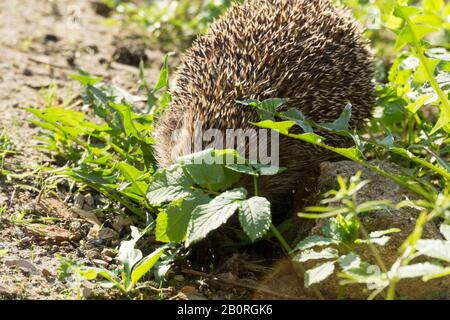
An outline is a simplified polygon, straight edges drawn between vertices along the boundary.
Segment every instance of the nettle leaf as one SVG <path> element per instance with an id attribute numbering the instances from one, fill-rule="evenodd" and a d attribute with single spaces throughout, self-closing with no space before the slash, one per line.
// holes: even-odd
<path id="1" fill-rule="evenodd" d="M 168 205 L 165 211 L 159 213 L 156 222 L 156 240 L 167 243 L 172 242 L 180 243 L 185 240 L 190 219 L 192 213 L 197 206 L 207 204 L 212 200 L 208 195 L 201 191 L 195 191 L 188 197 L 172 203 Z"/>
<path id="2" fill-rule="evenodd" d="M 352 252 L 344 256 L 341 256 L 338 260 L 338 262 L 342 269 L 345 271 L 352 269 L 356 269 L 360 267 L 362 261 L 360 257 L 356 254 Z"/>
<path id="3" fill-rule="evenodd" d="M 440 231 L 447 241 L 450 241 L 450 225 L 443 223 L 440 227 Z"/>
<path id="4" fill-rule="evenodd" d="M 384 246 L 390 239 L 390 237 L 386 235 L 388 234 L 397 233 L 401 231 L 400 229 L 395 228 L 391 228 L 391 229 L 380 231 L 371 232 L 368 239 L 359 239 L 355 240 L 355 243 L 362 244 L 376 244 L 382 246 Z"/>
<path id="5" fill-rule="evenodd" d="M 149 203 L 153 206 L 159 206 L 165 203 L 177 200 L 191 194 L 191 190 L 190 187 L 195 183 L 192 179 L 184 170 L 180 165 L 175 165 L 167 169 L 160 170 L 154 175 L 152 183 L 149 186 L 147 196 Z"/>
<path id="6" fill-rule="evenodd" d="M 336 131 L 348 131 L 349 129 L 349 123 L 352 113 L 352 106 L 349 102 L 345 107 L 339 118 L 332 123 L 319 124 L 321 126 L 328 129 Z"/>
<path id="7" fill-rule="evenodd" d="M 191 194 L 189 190 L 181 186 L 169 186 L 165 187 L 162 187 L 151 191 L 147 193 L 147 197 L 149 202 L 152 206 L 159 206 L 165 203 L 174 201 L 187 196 Z"/>
<path id="8" fill-rule="evenodd" d="M 268 120 L 256 123 L 250 123 L 262 128 L 269 129 L 277 131 L 282 134 L 288 135 L 289 133 L 289 129 L 296 125 L 296 121 L 288 121 L 276 122 Z"/>
<path id="9" fill-rule="evenodd" d="M 419 253 L 434 258 L 440 259 L 450 263 L 450 241 L 422 239 L 417 242 L 416 247 Z"/>
<path id="10" fill-rule="evenodd" d="M 239 214 L 239 218 L 241 226 L 252 242 L 262 238 L 269 229 L 271 224 L 271 213 L 270 202 L 266 199 L 262 197 L 253 197 L 240 203 Z"/>
<path id="11" fill-rule="evenodd" d="M 376 245 L 384 246 L 390 239 L 390 237 L 388 236 L 383 236 L 383 237 L 364 239 L 359 239 L 355 240 L 355 243 L 360 244 L 378 244 Z"/>
<path id="12" fill-rule="evenodd" d="M 226 163 L 230 162 L 233 163 L 239 158 L 239 154 L 233 150 L 220 150 L 208 149 L 194 154 L 179 158 L 178 161 L 196 184 L 204 188 L 216 191 L 224 190 L 230 187 L 240 179 L 240 173 L 226 167 Z"/>
<path id="13" fill-rule="evenodd" d="M 255 176 L 266 175 L 275 175 L 283 172 L 287 170 L 287 168 L 267 165 L 257 164 L 230 164 L 225 166 L 227 167 L 227 168 L 234 171 L 244 174 Z"/>
<path id="14" fill-rule="evenodd" d="M 216 229 L 226 222 L 237 210 L 240 206 L 240 202 L 245 199 L 247 195 L 247 191 L 242 188 L 238 188 L 223 193 L 215 198 L 207 204 L 198 206 L 192 213 L 188 228 L 186 243 L 186 247 L 205 238 L 210 232 Z"/>
<path id="15" fill-rule="evenodd" d="M 279 108 L 287 102 L 287 99 L 275 98 L 271 98 L 260 102 L 257 100 L 251 99 L 240 101 L 236 101 L 239 103 L 247 106 L 251 106 L 255 108 L 261 120 L 274 120 Z"/>
<path id="16" fill-rule="evenodd" d="M 320 251 L 316 251 L 312 249 L 308 249 L 301 252 L 294 257 L 293 260 L 297 262 L 305 262 L 310 260 L 329 259 L 335 259 L 339 257 L 339 254 L 337 249 L 331 248 L 326 248 Z"/>
<path id="17" fill-rule="evenodd" d="M 166 169 L 158 170 L 153 177 L 153 180 L 149 188 L 149 191 L 155 190 L 162 187 L 171 186 L 176 186 L 191 187 L 194 183 L 191 177 L 185 172 L 181 164 L 176 164 Z"/>
<path id="18" fill-rule="evenodd" d="M 310 287 L 313 284 L 318 283 L 326 279 L 333 274 L 333 273 L 335 269 L 335 262 L 333 261 L 329 261 L 331 262 L 326 262 L 318 265 L 312 269 L 307 270 L 305 273 L 304 280 L 304 284 L 306 288 Z"/>
<path id="19" fill-rule="evenodd" d="M 307 238 L 299 242 L 293 251 L 309 249 L 310 248 L 318 246 L 326 246 L 334 244 L 337 244 L 338 242 L 330 238 L 321 236 L 314 235 L 314 236 L 307 237 Z"/>
<path id="20" fill-rule="evenodd" d="M 403 266 L 398 268 L 395 273 L 395 277 L 402 279 L 409 278 L 423 277 L 428 276 L 432 276 L 436 274 L 439 274 L 445 271 L 445 268 L 438 265 L 427 262 L 423 263 L 420 263 L 412 265 Z"/>
<path id="21" fill-rule="evenodd" d="M 313 129 L 311 124 L 305 117 L 301 111 L 295 108 L 290 108 L 289 110 L 281 114 L 281 119 L 291 121 L 295 121 L 298 126 L 302 128 L 305 133 L 312 133 Z"/>

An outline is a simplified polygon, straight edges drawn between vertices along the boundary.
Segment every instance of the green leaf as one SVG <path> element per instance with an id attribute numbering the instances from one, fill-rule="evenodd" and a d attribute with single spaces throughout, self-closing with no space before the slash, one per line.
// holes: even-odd
<path id="1" fill-rule="evenodd" d="M 240 179 L 240 173 L 229 169 L 225 165 L 229 161 L 233 163 L 239 155 L 233 150 L 220 150 L 208 149 L 203 151 L 180 158 L 178 161 L 182 165 L 184 169 L 195 183 L 206 189 L 210 189 L 214 191 L 224 190 L 230 187 Z"/>
<path id="2" fill-rule="evenodd" d="M 92 77 L 87 75 L 77 74 L 72 74 L 68 76 L 86 86 L 92 86 L 104 80 L 100 77 Z"/>
<path id="3" fill-rule="evenodd" d="M 423 239 L 417 242 L 416 247 L 419 253 L 431 257 L 443 260 L 450 263 L 450 241 Z"/>
<path id="4" fill-rule="evenodd" d="M 415 72 L 413 82 L 419 84 L 421 84 L 429 80 L 428 69 L 431 73 L 431 75 L 433 75 L 440 61 L 436 59 L 424 58 L 426 62 L 427 66 L 426 67 L 423 63 L 419 64 L 419 65 Z"/>
<path id="5" fill-rule="evenodd" d="M 410 265 L 399 267 L 395 274 L 396 277 L 401 279 L 410 278 L 423 277 L 428 276 L 432 276 L 443 272 L 444 268 L 438 265 L 427 262 L 421 263 Z"/>
<path id="6" fill-rule="evenodd" d="M 286 134 L 285 135 L 289 134 L 289 129 L 296 125 L 296 121 L 290 121 L 276 122 L 269 120 L 268 120 L 256 123 L 251 123 L 257 126 L 262 128 L 269 129 L 277 131 L 282 134 Z"/>
<path id="7" fill-rule="evenodd" d="M 179 201 L 174 202 L 168 205 L 164 212 L 159 212 L 156 222 L 156 240 L 163 242 L 173 242 L 180 243 L 186 239 L 187 230 L 192 213 L 197 206 L 205 204 L 212 200 L 202 191 L 194 191 L 190 196 Z"/>
<path id="8" fill-rule="evenodd" d="M 349 124 L 352 113 L 352 106 L 349 102 L 345 107 L 339 118 L 332 123 L 325 124 L 321 124 L 321 126 L 335 131 L 348 131 L 349 129 Z"/>
<path id="9" fill-rule="evenodd" d="M 304 262 L 312 260 L 327 259 L 335 259 L 339 257 L 338 252 L 339 251 L 333 248 L 326 248 L 320 251 L 316 251 L 312 249 L 308 249 L 301 252 L 294 257 L 293 260 L 297 262 Z"/>
<path id="10" fill-rule="evenodd" d="M 365 239 L 359 239 L 355 240 L 355 243 L 360 244 L 376 244 L 382 246 L 384 246 L 390 239 L 390 237 L 388 236 L 384 236 L 382 237 L 373 238 Z"/>
<path id="11" fill-rule="evenodd" d="M 271 214 L 270 203 L 267 199 L 260 197 L 253 197 L 249 199 L 241 202 L 239 210 L 239 217 L 240 223 L 242 227 L 245 232 L 253 242 L 263 237 L 270 227 L 271 223 Z"/>
<path id="12" fill-rule="evenodd" d="M 311 124 L 305 117 L 301 111 L 295 108 L 292 108 L 287 111 L 286 112 L 281 114 L 281 118 L 284 120 L 291 121 L 295 121 L 298 126 L 302 128 L 305 133 L 312 133 L 313 129 Z"/>
<path id="13" fill-rule="evenodd" d="M 261 120 L 274 120 L 279 108 L 287 102 L 287 99 L 274 98 L 270 98 L 261 102 L 257 101 L 258 100 L 251 99 L 240 101 L 236 101 L 243 105 L 255 107 L 256 110 Z"/>
<path id="14" fill-rule="evenodd" d="M 149 187 L 149 192 L 163 187 L 170 186 L 182 186 L 188 188 L 193 186 L 194 182 L 190 176 L 185 172 L 181 164 L 176 164 L 166 169 L 158 170 L 153 177 L 153 181 Z"/>
<path id="15" fill-rule="evenodd" d="M 370 233 L 369 236 L 371 238 L 378 238 L 388 234 L 396 233 L 401 232 L 401 230 L 397 228 L 393 228 L 389 229 L 380 231 L 375 231 Z"/>
<path id="16" fill-rule="evenodd" d="M 129 289 L 133 287 L 145 274 L 147 274 L 159 259 L 166 248 L 164 247 L 160 247 L 152 253 L 143 259 L 134 267 L 132 272 L 131 275 L 131 282 L 129 286 Z"/>
<path id="17" fill-rule="evenodd" d="M 126 179 L 132 186 L 135 192 L 140 195 L 144 197 L 146 196 L 146 192 L 148 187 L 147 183 L 143 181 L 139 181 L 139 178 L 143 176 L 144 172 L 139 170 L 125 162 L 123 162 L 118 164 L 118 167 L 121 172 Z"/>
<path id="18" fill-rule="evenodd" d="M 149 202 L 152 206 L 159 206 L 165 203 L 169 202 L 174 201 L 187 196 L 191 194 L 189 190 L 181 186 L 168 186 L 153 190 L 147 193 L 147 198 Z"/>
<path id="19" fill-rule="evenodd" d="M 444 0 L 425 0 L 424 2 L 423 0 L 424 9 L 426 10 L 433 11 L 437 11 L 441 10 L 444 6 Z"/>
<path id="20" fill-rule="evenodd" d="M 169 54 L 165 54 L 163 65 L 160 71 L 159 79 L 157 83 L 154 88 L 154 92 L 156 92 L 163 88 L 168 88 L 169 84 L 169 66 L 168 62 Z"/>
<path id="21" fill-rule="evenodd" d="M 318 283 L 324 280 L 333 274 L 335 267 L 335 263 L 336 262 L 332 261 L 331 262 L 327 262 L 318 265 L 312 269 L 307 270 L 305 273 L 304 280 L 304 284 L 306 288 L 307 288 L 316 283 Z"/>
<path id="22" fill-rule="evenodd" d="M 447 241 L 450 241 L 450 225 L 443 223 L 442 223 L 440 227 L 440 231 Z"/>
<path id="23" fill-rule="evenodd" d="M 360 268 L 362 262 L 360 257 L 351 251 L 350 253 L 344 256 L 341 256 L 338 260 L 338 262 L 341 267 L 344 271 L 347 271 L 351 269 L 355 269 Z"/>
<path id="24" fill-rule="evenodd" d="M 336 241 L 330 238 L 321 236 L 313 235 L 315 236 L 310 236 L 298 243 L 294 250 L 293 251 L 309 249 L 310 248 L 318 246 L 326 246 L 337 243 Z"/>
<path id="25" fill-rule="evenodd" d="M 246 190 L 242 188 L 238 188 L 225 192 L 218 196 L 209 203 L 204 205 L 198 206 L 193 212 L 189 224 L 186 242 L 186 247 L 205 238 L 210 232 L 216 229 L 226 222 L 236 211 L 240 205 L 240 201 L 245 199 L 247 194 Z"/>

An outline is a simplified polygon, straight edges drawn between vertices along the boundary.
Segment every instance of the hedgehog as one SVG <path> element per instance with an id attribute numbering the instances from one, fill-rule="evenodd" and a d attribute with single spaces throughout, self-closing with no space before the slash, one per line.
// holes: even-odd
<path id="1" fill-rule="evenodd" d="M 281 109 L 297 108 L 306 118 L 318 123 L 327 123 L 335 121 L 349 102 L 352 106 L 352 116 L 349 124 L 351 128 L 361 128 L 369 117 L 375 102 L 373 78 L 373 58 L 368 40 L 363 37 L 363 29 L 353 18 L 348 9 L 337 7 L 328 0 L 249 0 L 242 4 L 233 4 L 224 16 L 213 23 L 206 34 L 198 37 L 184 54 L 176 73 L 171 105 L 156 124 L 155 133 L 157 140 L 155 147 L 155 156 L 160 167 L 168 167 L 179 157 L 190 153 L 196 122 L 201 122 L 205 129 L 213 128 L 223 131 L 230 129 L 255 127 L 249 122 L 259 121 L 256 109 L 239 104 L 238 100 L 253 99 L 260 101 L 271 98 L 283 98 L 288 101 Z M 316 176 L 321 162 L 334 159 L 336 155 L 312 145 L 280 135 L 279 146 L 279 166 L 287 168 L 286 172 L 274 176 L 260 177 L 259 182 L 259 194 L 276 203 L 286 202 L 286 198 L 306 187 L 309 178 Z M 329 144 L 342 147 L 350 142 L 334 134 L 324 133 Z M 241 184 L 245 186 L 251 183 L 251 179 L 243 178 Z M 302 133 L 301 128 L 294 128 L 292 132 Z M 174 139 L 173 132 L 181 132 Z"/>

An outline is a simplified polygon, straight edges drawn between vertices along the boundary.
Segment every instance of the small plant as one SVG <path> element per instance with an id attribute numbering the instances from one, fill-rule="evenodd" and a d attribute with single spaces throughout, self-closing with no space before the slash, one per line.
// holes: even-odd
<path id="1" fill-rule="evenodd" d="M 392 204 L 387 201 L 371 201 L 358 204 L 356 199 L 358 191 L 366 185 L 369 181 L 360 181 L 360 172 L 356 175 L 351 177 L 348 186 L 342 178 L 338 177 L 340 189 L 331 191 L 326 194 L 327 198 L 321 202 L 325 204 L 342 203 L 343 206 L 336 207 L 332 206 L 323 206 L 311 207 L 304 209 L 309 212 L 298 214 L 302 218 L 327 219 L 321 228 L 322 236 L 310 236 L 298 243 L 294 250 L 296 254 L 292 260 L 299 262 L 304 262 L 312 260 L 328 260 L 305 272 L 305 287 L 323 281 L 333 274 L 337 263 L 344 272 L 365 272 L 369 269 L 373 271 L 382 268 L 386 271 L 386 267 L 373 245 L 384 246 L 389 240 L 389 234 L 402 231 L 398 229 L 393 229 L 371 232 L 369 235 L 358 217 L 363 214 L 369 214 L 373 211 L 385 209 Z M 379 266 L 370 265 L 362 260 L 354 251 L 358 246 L 369 246 L 377 259 Z M 315 251 L 318 247 L 321 247 L 320 251 Z"/>
<path id="2" fill-rule="evenodd" d="M 5 129 L 4 131 L 0 133 L 0 176 L 5 175 L 9 173 L 5 168 L 5 161 L 7 156 L 15 154 L 12 144 L 9 138 L 6 134 Z"/>
<path id="3" fill-rule="evenodd" d="M 79 263 L 75 261 L 65 258 L 61 256 L 56 256 L 60 260 L 60 264 L 57 270 L 57 276 L 59 280 L 70 284 L 71 287 L 75 290 L 78 301 L 82 298 L 82 290 L 83 284 L 88 281 L 92 280 L 96 278 L 96 273 L 91 269 L 83 266 Z"/>
<path id="4" fill-rule="evenodd" d="M 132 239 L 127 241 L 123 241 L 119 249 L 117 260 L 122 263 L 123 267 L 117 274 L 106 269 L 94 268 L 96 269 L 89 269 L 107 280 L 101 284 L 105 287 L 115 287 L 126 294 L 138 289 L 136 286 L 141 279 L 153 268 L 160 258 L 166 248 L 165 246 L 160 247 L 144 258 L 141 250 L 136 249 L 136 242 L 150 229 L 148 228 L 141 233 L 136 227 L 131 227 L 132 232 L 131 235 Z"/>

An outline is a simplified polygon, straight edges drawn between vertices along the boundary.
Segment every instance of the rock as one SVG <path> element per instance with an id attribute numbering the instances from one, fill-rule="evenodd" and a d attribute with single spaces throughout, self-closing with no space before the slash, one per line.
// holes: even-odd
<path id="1" fill-rule="evenodd" d="M 179 282 L 183 282 L 185 279 L 183 275 L 176 275 L 172 278 L 175 280 Z"/>
<path id="2" fill-rule="evenodd" d="M 32 70 L 26 67 L 25 67 L 22 72 L 23 75 L 28 76 L 33 76 L 34 72 L 33 74 Z"/>
<path id="3" fill-rule="evenodd" d="M 38 230 L 43 233 L 49 238 L 59 243 L 66 241 L 68 241 L 72 239 L 73 234 L 69 231 L 60 227 L 54 226 L 44 226 Z"/>
<path id="4" fill-rule="evenodd" d="M 86 299 L 88 299 L 94 296 L 94 292 L 91 288 L 83 287 L 81 290 L 81 296 Z"/>
<path id="5" fill-rule="evenodd" d="M 108 241 L 112 240 L 120 238 L 119 237 L 119 233 L 114 230 L 110 228 L 104 227 L 100 229 L 97 235 L 97 238 L 104 241 Z"/>
<path id="6" fill-rule="evenodd" d="M 131 224 L 130 219 L 122 216 L 115 216 L 112 222 L 112 226 L 117 232 L 121 232 L 124 228 L 129 227 Z"/>
<path id="7" fill-rule="evenodd" d="M 103 255 L 107 257 L 114 258 L 115 258 L 117 254 L 114 250 L 108 248 L 104 248 L 106 249 L 103 249 L 102 254 Z"/>
<path id="8" fill-rule="evenodd" d="M 60 40 L 61 39 L 57 36 L 53 34 L 46 34 L 44 37 L 44 41 L 45 43 L 52 42 L 59 42 Z"/>
<path id="9" fill-rule="evenodd" d="M 97 265 L 104 266 L 102 267 L 106 267 L 110 264 L 109 263 L 103 260 L 98 259 L 94 259 L 91 261 Z"/>
<path id="10" fill-rule="evenodd" d="M 148 60 L 148 57 L 146 53 L 146 47 L 144 43 L 138 43 L 131 42 L 123 44 L 118 45 L 113 54 L 113 60 L 119 63 L 136 67 L 140 65 L 141 59 L 145 64 Z"/>
<path id="11" fill-rule="evenodd" d="M 194 287 L 190 286 L 186 286 L 182 288 L 179 293 L 178 296 L 181 300 L 208 300 L 205 296 L 198 292 L 198 290 Z"/>
<path id="12" fill-rule="evenodd" d="M 95 13 L 101 16 L 105 17 L 109 17 L 113 11 L 111 7 L 108 6 L 108 5 L 101 1 L 93 1 L 91 4 L 92 7 Z"/>
<path id="13" fill-rule="evenodd" d="M 36 275 L 40 273 L 37 267 L 32 263 L 30 261 L 14 257 L 10 257 L 12 258 L 6 258 L 4 262 L 6 267 L 16 267 L 23 271 L 32 275 Z"/>

